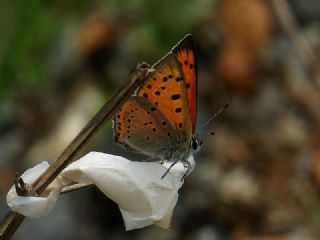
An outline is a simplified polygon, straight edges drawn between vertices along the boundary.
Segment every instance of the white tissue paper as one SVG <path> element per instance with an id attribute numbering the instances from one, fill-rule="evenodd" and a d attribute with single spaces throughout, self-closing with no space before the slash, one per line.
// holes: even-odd
<path id="1" fill-rule="evenodd" d="M 53 208 L 62 189 L 63 185 L 56 180 L 53 185 L 56 186 L 52 190 L 47 197 L 19 196 L 17 195 L 14 184 L 7 194 L 7 203 L 10 208 L 14 211 L 31 218 L 40 218 L 49 214 Z M 24 182 L 28 184 L 32 184 L 49 166 L 48 162 L 43 162 L 28 170 L 24 173 L 21 176 Z"/>
<path id="2" fill-rule="evenodd" d="M 52 209 L 63 186 L 67 186 L 71 183 L 94 184 L 108 197 L 118 204 L 124 220 L 126 230 L 130 230 L 147 226 L 154 224 L 159 227 L 166 229 L 170 229 L 171 218 L 173 210 L 177 202 L 178 196 L 178 191 L 183 183 L 181 180 L 186 171 L 182 163 L 178 162 L 162 180 L 161 177 L 165 171 L 172 163 L 167 163 L 162 165 L 157 162 L 134 162 L 119 156 L 95 152 L 91 152 L 68 166 L 48 188 L 49 192 L 48 197 L 23 197 L 17 196 L 14 185 L 10 190 L 7 196 L 7 203 L 12 210 L 31 218 L 38 218 L 47 215 Z M 42 163 L 25 172 L 22 177 L 25 182 L 30 184 L 48 168 L 48 163 Z M 192 167 L 191 172 L 196 164 L 192 156 L 188 159 Z"/>

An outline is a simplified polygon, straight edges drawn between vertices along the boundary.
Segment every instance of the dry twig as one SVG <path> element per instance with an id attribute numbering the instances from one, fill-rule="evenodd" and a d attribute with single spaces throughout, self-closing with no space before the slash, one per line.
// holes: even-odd
<path id="1" fill-rule="evenodd" d="M 115 114 L 118 109 L 136 89 L 139 86 L 143 83 L 147 76 L 150 69 L 148 64 L 144 63 L 139 65 L 131 71 L 125 82 L 111 98 L 107 101 L 93 118 L 88 123 L 62 153 L 49 167 L 44 173 L 32 186 L 36 194 L 41 195 L 49 184 L 56 178 L 63 169 L 73 161 L 80 157 L 80 155 L 85 147 L 94 137 L 109 119 Z M 0 224 L 0 239 L 10 239 L 23 221 L 24 216 L 12 211 L 9 211 L 4 219 Z"/>
<path id="2" fill-rule="evenodd" d="M 307 68 L 307 72 L 310 77 L 310 79 L 315 86 L 320 87 L 320 67 L 314 54 L 308 42 L 300 31 L 297 23 L 293 15 L 289 5 L 286 0 L 272 0 L 273 9 L 279 20 L 279 24 L 287 35 L 293 46 L 297 54 L 301 60 Z"/>

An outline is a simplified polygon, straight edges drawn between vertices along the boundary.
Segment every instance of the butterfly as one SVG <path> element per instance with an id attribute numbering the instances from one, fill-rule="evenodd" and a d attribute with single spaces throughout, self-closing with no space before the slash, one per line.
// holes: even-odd
<path id="1" fill-rule="evenodd" d="M 150 157 L 145 161 L 154 161 L 159 160 L 173 162 L 161 178 L 163 178 L 177 162 L 181 161 L 187 169 L 185 177 L 192 166 L 187 160 L 190 155 L 198 151 L 202 145 L 203 141 L 196 136 L 195 132 L 197 113 L 197 55 L 194 40 L 189 33 L 165 56 L 152 66 L 152 71 L 148 76 L 143 85 L 137 89 L 136 93 L 132 96 L 124 103 L 116 114 L 113 120 L 114 139 L 128 150 L 135 151 Z"/>

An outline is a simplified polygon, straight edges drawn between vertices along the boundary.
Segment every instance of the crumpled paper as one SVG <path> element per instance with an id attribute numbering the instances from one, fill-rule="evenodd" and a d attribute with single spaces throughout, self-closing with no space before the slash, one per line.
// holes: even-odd
<path id="1" fill-rule="evenodd" d="M 47 188 L 49 192 L 46 197 L 25 197 L 17 196 L 14 185 L 7 194 L 7 203 L 12 210 L 20 213 L 25 216 L 32 218 L 39 218 L 48 215 L 53 208 L 63 187 L 67 186 L 71 183 L 94 184 L 108 197 L 118 204 L 120 210 L 125 224 L 126 230 L 130 230 L 140 228 L 154 224 L 160 228 L 169 229 L 170 227 L 172 213 L 178 199 L 178 191 L 184 183 L 181 180 L 186 171 L 182 163 L 178 162 L 162 180 L 161 177 L 164 173 L 171 163 L 166 163 L 162 165 L 157 162 L 134 162 L 122 157 L 96 152 L 91 152 L 80 159 L 74 162 L 64 169 L 56 180 Z M 42 174 L 49 165 L 44 162 L 25 172 L 22 177 L 25 182 L 30 184 Z M 192 167 L 191 172 L 195 165 L 194 159 L 191 155 L 189 161 Z"/>
<path id="2" fill-rule="evenodd" d="M 55 187 L 51 189 L 51 190 L 47 197 L 20 196 L 17 195 L 14 184 L 7 194 L 7 203 L 10 208 L 14 211 L 31 218 L 40 218 L 49 214 L 53 208 L 63 187 L 63 185 L 57 181 L 55 181 L 54 184 Z M 24 182 L 28 184 L 32 184 L 49 166 L 48 162 L 41 162 L 41 163 L 23 173 L 21 176 Z"/>

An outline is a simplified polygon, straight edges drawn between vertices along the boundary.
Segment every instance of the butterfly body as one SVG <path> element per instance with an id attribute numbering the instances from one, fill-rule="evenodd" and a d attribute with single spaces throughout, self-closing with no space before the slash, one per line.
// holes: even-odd
<path id="1" fill-rule="evenodd" d="M 202 141 L 198 140 L 195 135 L 197 88 L 197 78 L 196 53 L 193 41 L 191 35 L 187 35 L 172 51 L 161 59 L 152 67 L 152 71 L 149 75 L 143 86 L 138 89 L 135 95 L 130 97 L 119 110 L 114 119 L 114 137 L 116 141 L 130 150 L 138 152 L 150 157 L 149 159 L 154 161 L 157 159 L 168 161 L 174 164 L 179 161 L 183 163 L 189 170 L 190 164 L 186 159 L 201 147 Z"/>

